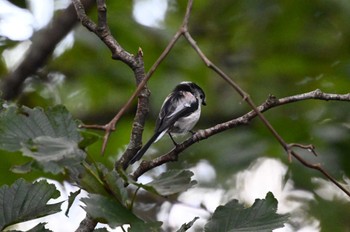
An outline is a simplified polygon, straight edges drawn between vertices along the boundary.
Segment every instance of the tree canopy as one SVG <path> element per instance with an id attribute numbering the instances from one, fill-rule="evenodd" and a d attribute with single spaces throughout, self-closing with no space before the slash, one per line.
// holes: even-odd
<path id="1" fill-rule="evenodd" d="M 104 9 L 103 1 L 81 0 L 84 5 L 80 13 L 86 12 L 88 21 L 81 25 L 74 6 L 60 1 L 48 1 L 45 10 L 54 16 L 46 26 L 38 28 L 34 22 L 28 26 L 34 32 L 26 38 L 16 38 L 4 29 L 9 21 L 0 21 L 0 50 L 2 57 L 0 68 L 2 102 L 0 114 L 0 157 L 1 161 L 0 206 L 4 213 L 0 222 L 0 228 L 61 211 L 69 216 L 73 202 L 78 202 L 86 212 L 85 220 L 92 223 L 92 231 L 98 221 L 113 228 L 131 225 L 129 231 L 214 231 L 269 231 L 274 230 L 293 231 L 308 227 L 311 231 L 344 231 L 350 228 L 348 217 L 350 182 L 349 134 L 350 102 L 349 85 L 350 1 L 307 1 L 194 1 L 190 8 L 192 1 L 149 1 L 149 9 L 139 1 L 107 1 Z M 143 158 L 145 162 L 126 167 L 125 163 L 152 135 L 156 119 L 163 101 L 170 91 L 181 81 L 193 81 L 203 88 L 206 94 L 207 104 L 195 129 L 198 133 L 176 138 L 180 145 L 175 148 L 167 137 L 154 144 Z M 48 204 L 48 199 L 56 199 L 60 195 L 54 185 L 38 178 L 52 179 L 62 183 L 68 182 L 86 192 L 82 197 L 80 191 L 72 192 L 66 199 L 68 206 L 60 210 L 62 201 Z M 36 13 L 31 2 L 12 1 L 12 13 L 1 17 L 7 19 L 19 9 L 34 17 Z M 148 14 L 152 10 L 164 12 L 152 23 Z M 37 224 L 33 230 L 49 231 L 44 222 Z M 109 124 L 121 109 L 123 112 L 113 125 Z M 80 225 L 81 231 L 90 231 L 84 225 Z M 126 104 L 137 89 L 136 97 Z"/>

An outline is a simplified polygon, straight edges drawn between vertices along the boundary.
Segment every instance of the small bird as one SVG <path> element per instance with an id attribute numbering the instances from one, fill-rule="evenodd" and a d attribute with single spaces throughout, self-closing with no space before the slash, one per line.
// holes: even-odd
<path id="1" fill-rule="evenodd" d="M 129 164 L 133 164 L 141 158 L 151 145 L 152 143 L 156 142 L 166 133 L 168 133 L 175 146 L 177 145 L 172 136 L 172 134 L 183 134 L 189 132 L 194 133 L 190 130 L 195 126 L 200 117 L 201 111 L 201 104 L 206 105 L 205 94 L 203 90 L 195 83 L 186 81 L 187 82 L 182 82 L 175 87 L 174 89 L 167 97 L 164 101 L 157 119 L 154 134 L 149 140 L 135 155 L 130 161 Z"/>

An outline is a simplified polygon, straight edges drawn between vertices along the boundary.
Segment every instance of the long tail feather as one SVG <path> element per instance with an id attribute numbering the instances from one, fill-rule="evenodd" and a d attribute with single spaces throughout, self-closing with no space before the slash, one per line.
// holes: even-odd
<path id="1" fill-rule="evenodd" d="M 145 145 L 141 148 L 129 162 L 129 166 L 130 165 L 141 159 L 142 157 L 152 144 L 153 143 L 156 141 L 161 133 L 155 133 Z"/>

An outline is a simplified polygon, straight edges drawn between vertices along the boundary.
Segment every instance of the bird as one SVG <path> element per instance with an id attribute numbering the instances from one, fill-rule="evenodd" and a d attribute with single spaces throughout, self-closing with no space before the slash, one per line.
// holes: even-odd
<path id="1" fill-rule="evenodd" d="M 148 141 L 131 159 L 129 162 L 129 166 L 142 158 L 142 157 L 151 145 L 156 142 L 164 136 L 167 132 L 176 147 L 178 145 L 173 138 L 172 134 L 183 134 L 188 132 L 195 133 L 191 130 L 199 120 L 201 112 L 201 105 L 206 105 L 206 99 L 205 94 L 201 87 L 194 83 L 189 81 L 185 81 L 178 84 L 168 96 L 167 96 L 162 105 L 157 119 L 153 136 Z"/>

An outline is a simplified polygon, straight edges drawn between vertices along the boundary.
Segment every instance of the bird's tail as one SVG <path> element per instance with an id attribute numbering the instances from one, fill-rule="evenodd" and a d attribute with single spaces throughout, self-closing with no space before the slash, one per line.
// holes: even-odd
<path id="1" fill-rule="evenodd" d="M 153 143 L 156 141 L 161 133 L 157 132 L 159 133 L 155 133 L 143 147 L 139 150 L 129 162 L 129 166 L 130 165 L 141 159 L 142 157 L 148 149 L 152 144 Z"/>

